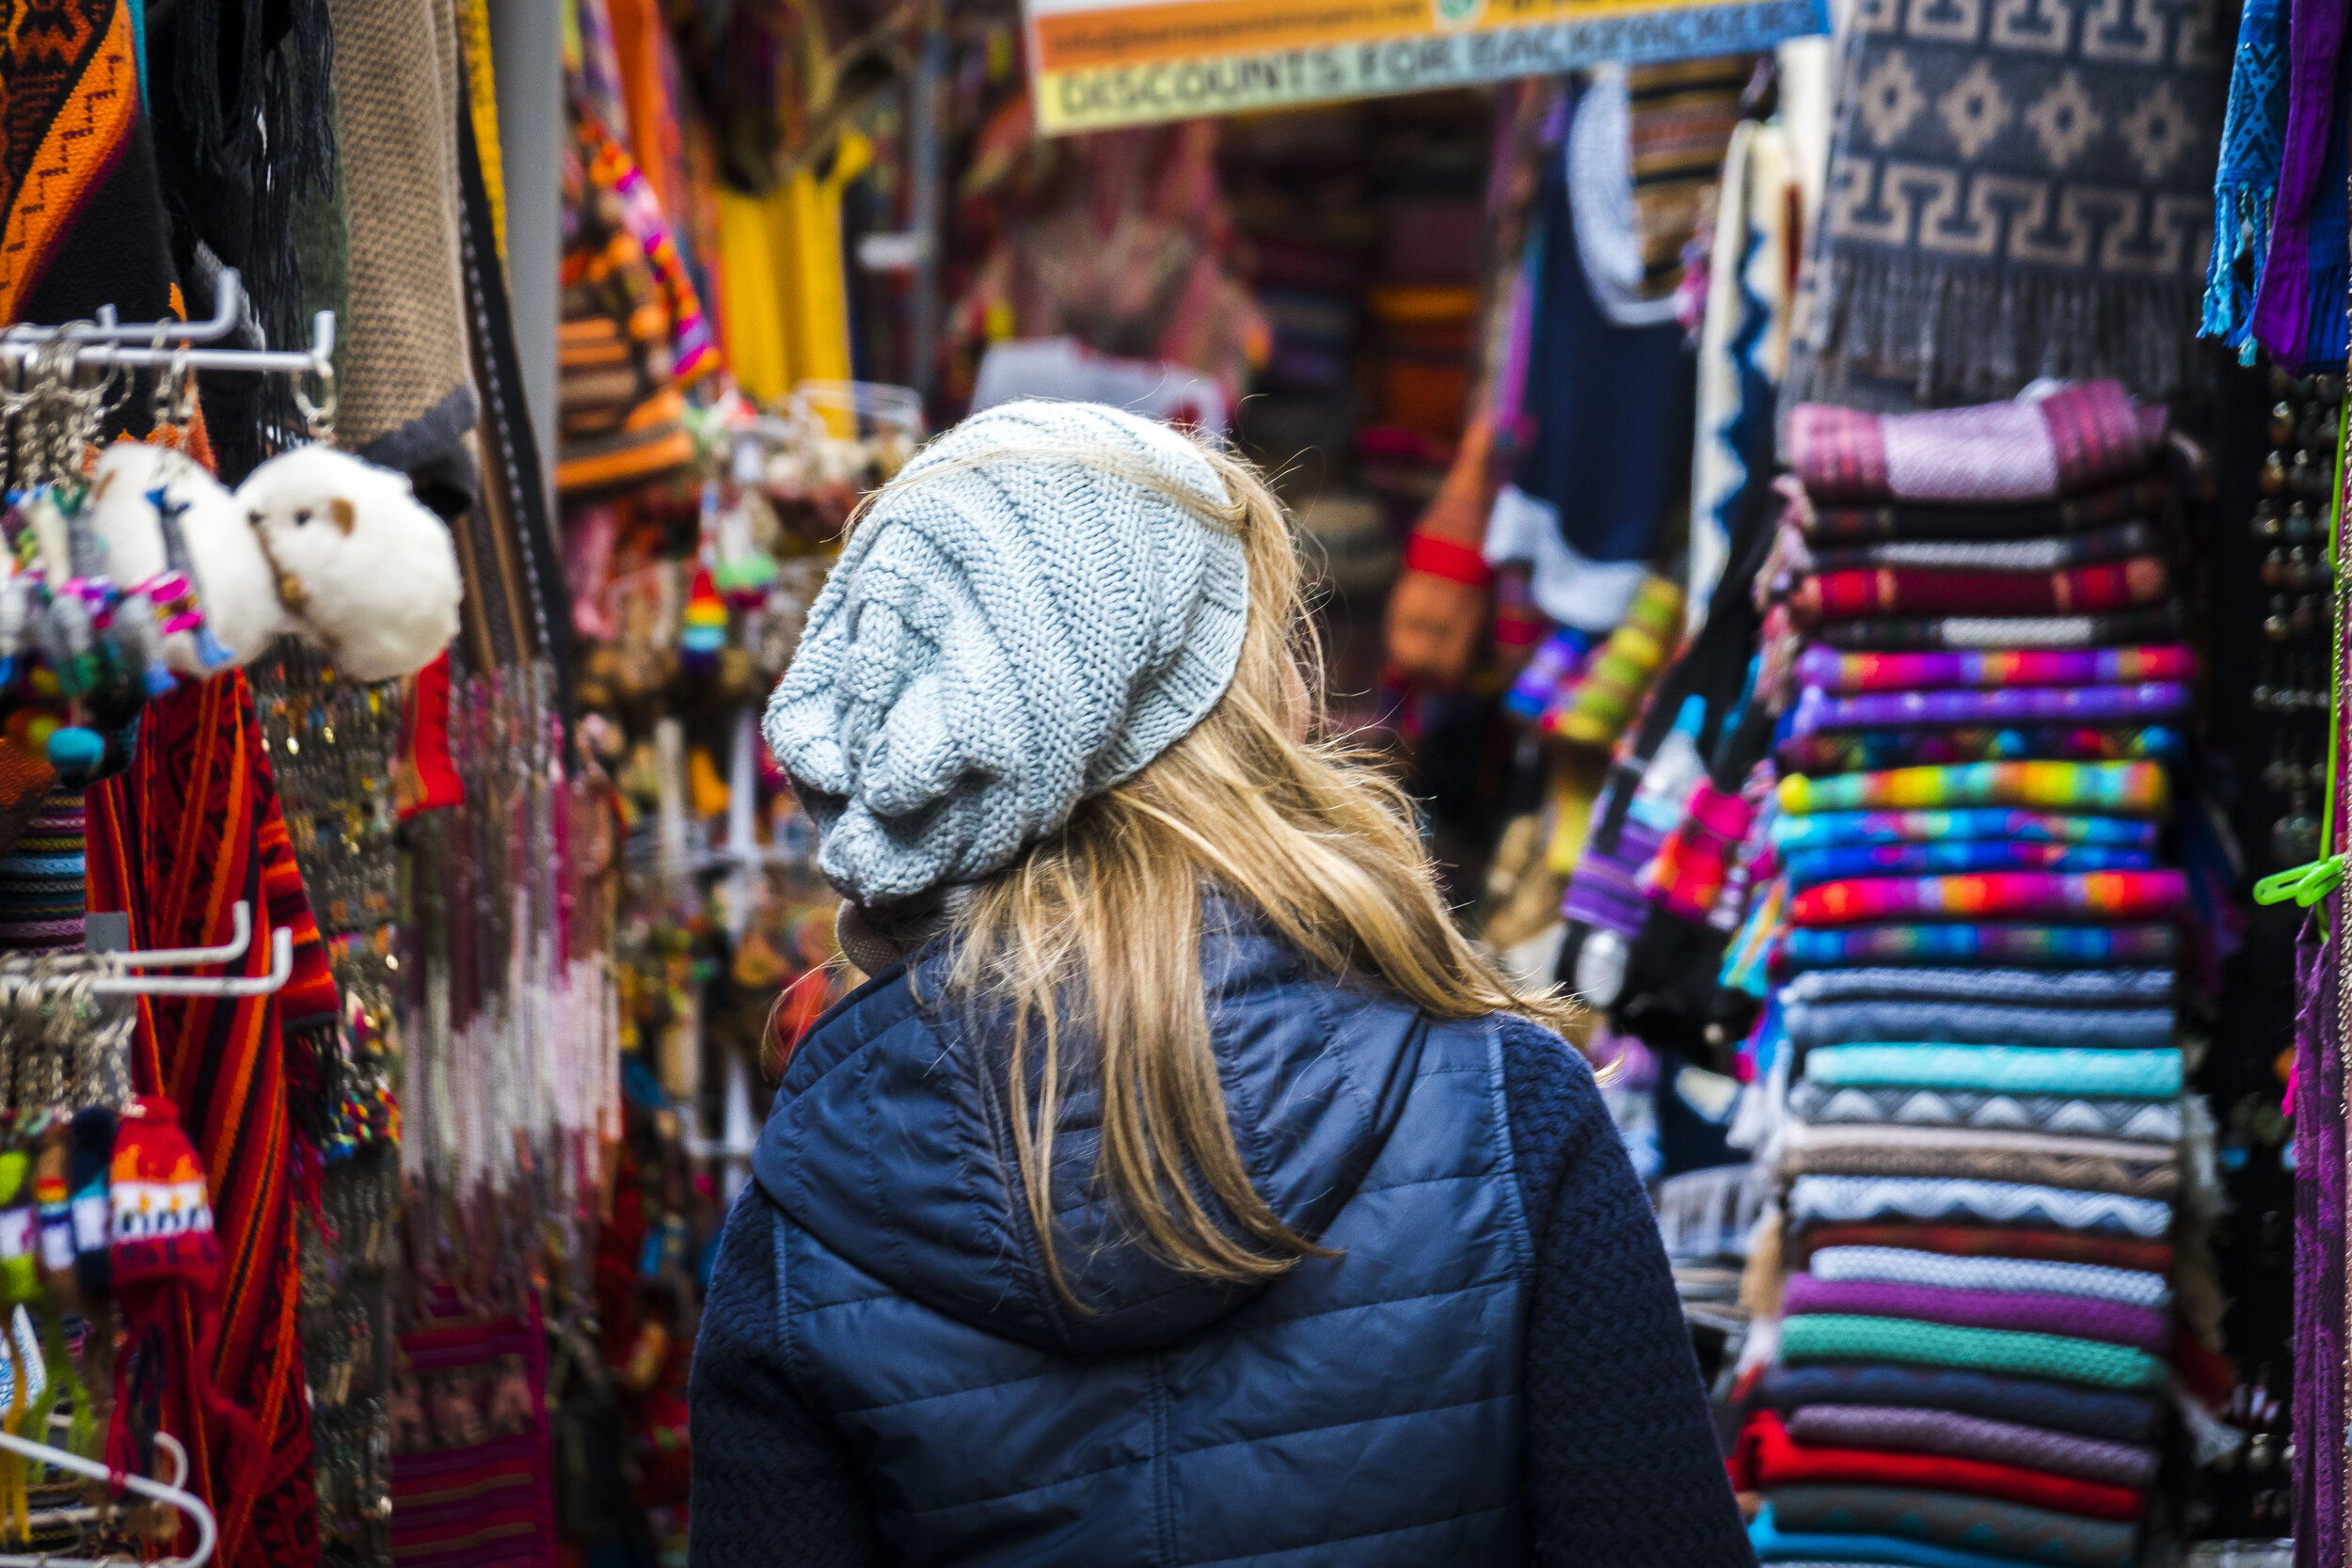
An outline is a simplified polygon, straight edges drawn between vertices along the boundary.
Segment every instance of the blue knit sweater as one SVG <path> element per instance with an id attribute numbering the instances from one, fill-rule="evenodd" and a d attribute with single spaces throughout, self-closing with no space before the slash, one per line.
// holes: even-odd
<path id="1" fill-rule="evenodd" d="M 1546 1029 L 1505 1019 L 1502 1040 L 1508 1117 L 1529 1228 L 1538 1243 L 1524 1348 L 1524 1502 L 1531 1563 L 1553 1568 L 1744 1568 L 1754 1562 L 1726 1479 L 1656 1225 L 1584 1060 Z M 867 1568 L 893 1560 L 878 1535 L 866 1486 L 841 1438 L 796 1396 L 768 1328 L 777 1318 L 774 1211 L 755 1184 L 733 1215 L 703 1317 L 693 1370 L 691 1556 L 697 1566 L 782 1564 L 802 1568 Z"/>

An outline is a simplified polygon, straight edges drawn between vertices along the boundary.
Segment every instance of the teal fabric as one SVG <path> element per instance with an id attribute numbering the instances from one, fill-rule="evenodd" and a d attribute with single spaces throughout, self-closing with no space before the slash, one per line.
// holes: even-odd
<path id="1" fill-rule="evenodd" d="M 1832 1045 L 1815 1048 L 1804 1056 L 1804 1078 L 1829 1085 L 1931 1087 L 2011 1093 L 2168 1100 L 2181 1093 L 2184 1065 L 2179 1050 L 2131 1050 L 2098 1048 L 2050 1048 L 1907 1042 Z"/>

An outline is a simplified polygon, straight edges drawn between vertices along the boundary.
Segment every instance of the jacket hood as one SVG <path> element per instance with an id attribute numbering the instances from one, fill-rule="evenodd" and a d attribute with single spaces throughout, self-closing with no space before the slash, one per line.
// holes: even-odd
<path id="1" fill-rule="evenodd" d="M 1120 1354 L 1155 1348 L 1216 1322 L 1251 1300 L 1265 1286 L 1204 1280 L 1171 1268 L 1139 1241 L 1092 1178 L 1100 1144 L 1098 1093 L 1089 1085 L 1066 1097 L 1050 1175 L 1059 1265 L 1080 1309 L 1055 1292 L 1029 1212 L 1010 1132 L 1006 1032 L 937 1002 L 947 956 L 937 942 L 908 965 L 877 976 L 819 1020 L 794 1053 L 753 1159 L 754 1176 L 769 1197 L 817 1240 L 891 1290 L 1008 1338 L 1075 1354 Z M 1257 1191 L 1296 1234 L 1317 1239 L 1350 1199 L 1396 1124 L 1416 1070 L 1427 1026 L 1410 1007 L 1366 986 L 1320 974 L 1233 905 L 1210 900 L 1200 943 L 1213 1044 L 1238 1147 Z"/>

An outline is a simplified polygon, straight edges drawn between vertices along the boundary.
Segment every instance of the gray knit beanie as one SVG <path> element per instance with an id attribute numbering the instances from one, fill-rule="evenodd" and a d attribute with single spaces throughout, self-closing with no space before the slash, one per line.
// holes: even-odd
<path id="1" fill-rule="evenodd" d="M 837 890 L 861 905 L 886 905 L 988 875 L 1062 825 L 1082 800 L 1134 775 L 1194 726 L 1219 701 L 1237 665 L 1247 620 L 1248 573 L 1239 537 L 1159 490 L 1077 454 L 1102 449 L 1221 509 L 1231 499 L 1214 469 L 1188 440 L 1161 425 L 1104 405 L 1025 401 L 977 413 L 927 446 L 872 504 L 811 609 L 801 643 L 768 708 L 764 735 L 820 829 L 819 868 Z"/>

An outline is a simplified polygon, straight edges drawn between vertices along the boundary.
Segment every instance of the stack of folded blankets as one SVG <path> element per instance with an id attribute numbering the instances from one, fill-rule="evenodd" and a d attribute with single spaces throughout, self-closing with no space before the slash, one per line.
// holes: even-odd
<path id="1" fill-rule="evenodd" d="M 1786 1278 L 1776 1358 L 1758 1375 L 1734 1468 L 1765 1500 L 1751 1533 L 1764 1561 L 1979 1568 L 2015 1562 L 2115 1568 L 2135 1562 L 2153 1478 L 2172 1318 L 2172 1226 L 2181 1176 L 2183 1061 L 2174 1040 L 2174 971 L 2189 901 L 2163 846 L 2194 673 L 2162 548 L 2161 422 L 2108 383 L 2073 387 L 2040 401 L 1890 418 L 1808 404 L 1790 417 L 1789 620 L 1806 639 L 1775 752 L 1782 774 L 1772 833 L 1789 889 L 1777 1013 L 1791 1068 L 1778 1155 Z"/>

